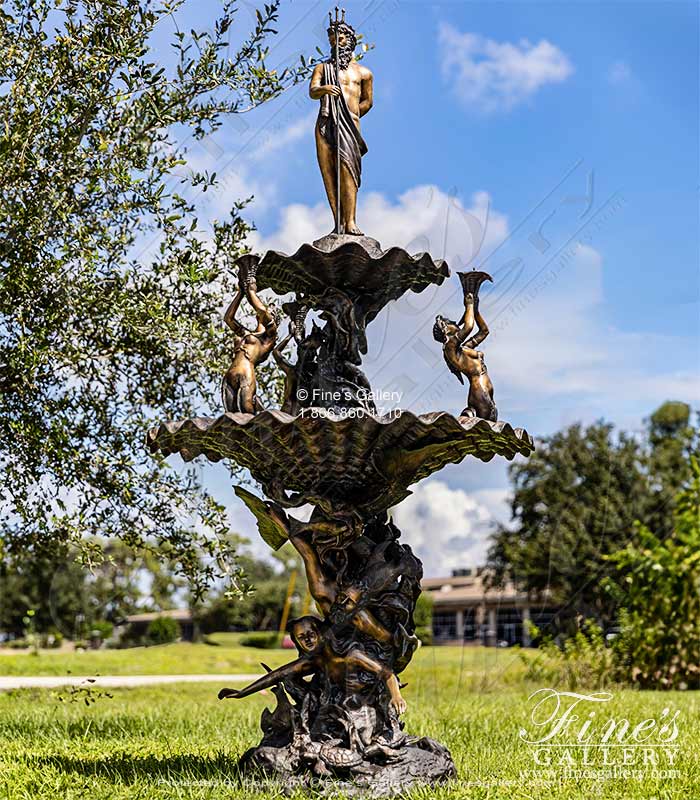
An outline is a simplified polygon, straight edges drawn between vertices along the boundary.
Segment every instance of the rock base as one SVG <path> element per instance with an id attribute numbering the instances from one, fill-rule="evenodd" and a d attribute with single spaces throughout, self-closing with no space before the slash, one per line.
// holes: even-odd
<path id="1" fill-rule="evenodd" d="M 358 244 L 370 255 L 375 258 L 379 258 L 383 252 L 380 243 L 374 238 L 364 235 L 355 235 L 330 233 L 320 239 L 314 241 L 313 246 L 319 250 L 328 253 L 346 244 Z"/>
<path id="2" fill-rule="evenodd" d="M 301 755 L 295 744 L 281 747 L 261 746 L 248 750 L 238 763 L 243 779 L 268 780 L 286 794 L 301 789 L 313 790 L 318 796 L 336 796 L 340 794 L 360 798 L 379 798 L 396 796 L 417 786 L 445 782 L 456 777 L 456 770 L 449 749 L 428 737 L 408 739 L 389 756 L 382 754 L 370 759 L 364 758 L 358 763 L 341 766 L 329 763 L 333 754 L 330 750 L 326 761 L 321 754 Z"/>

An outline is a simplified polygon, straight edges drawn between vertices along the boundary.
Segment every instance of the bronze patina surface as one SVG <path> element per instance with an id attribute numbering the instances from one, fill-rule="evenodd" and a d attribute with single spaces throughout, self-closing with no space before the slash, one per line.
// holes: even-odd
<path id="1" fill-rule="evenodd" d="M 318 299 L 330 288 L 370 298 L 372 306 L 380 311 L 388 302 L 400 298 L 406 291 L 421 292 L 430 285 L 440 285 L 449 275 L 449 268 L 444 260 L 434 260 L 427 252 L 411 255 L 398 246 L 382 250 L 376 241 L 365 238 L 331 235 L 313 244 L 302 244 L 294 254 L 288 255 L 275 251 L 268 251 L 263 257 L 252 254 L 240 257 L 235 264 L 244 276 L 253 268 L 259 290 L 270 289 L 279 295 L 299 293 L 310 299 Z"/>
<path id="2" fill-rule="evenodd" d="M 148 433 L 148 447 L 167 456 L 178 452 L 186 462 L 202 455 L 214 463 L 225 458 L 248 469 L 263 490 L 264 498 L 239 485 L 234 490 L 255 517 L 261 537 L 274 550 L 289 542 L 303 558 L 309 589 L 321 617 L 292 621 L 290 629 L 299 657 L 240 690 L 223 689 L 220 698 L 238 699 L 271 687 L 278 706 L 262 715 L 263 740 L 241 757 L 241 769 L 276 776 L 290 789 L 322 778 L 327 790 L 378 796 L 400 792 L 415 784 L 447 780 L 456 773 L 448 749 L 433 740 L 406 735 L 401 718 L 405 705 L 397 677 L 410 661 L 417 644 L 413 614 L 420 591 L 422 565 L 387 514 L 389 509 L 410 495 L 409 486 L 450 464 L 470 456 L 486 462 L 498 455 L 510 459 L 533 452 L 531 436 L 503 421 L 478 416 L 482 407 L 472 400 L 471 355 L 462 348 L 480 343 L 489 331 L 478 310 L 478 289 L 487 274 L 474 272 L 460 275 L 465 293 L 465 312 L 460 324 L 444 320 L 445 346 L 455 344 L 446 359 L 454 372 L 470 378 L 470 406 L 460 417 L 444 412 L 417 415 L 406 409 L 378 416 L 371 400 L 371 387 L 360 366 L 367 347 L 366 326 L 386 304 L 406 292 L 441 283 L 449 274 L 448 265 L 425 254 L 412 257 L 398 247 L 383 252 L 376 240 L 330 236 L 312 245 L 304 245 L 292 256 L 268 252 L 264 257 L 248 256 L 238 260 L 239 278 L 264 329 L 252 335 L 265 337 L 285 379 L 283 410 L 243 411 L 160 424 Z M 272 329 L 256 287 L 267 287 L 284 295 L 295 289 L 295 299 L 284 303 L 290 333 L 275 347 L 277 328 Z M 308 504 L 313 508 L 309 521 L 302 522 L 285 510 Z M 230 325 L 240 301 L 235 298 L 225 317 Z M 317 311 L 318 320 L 307 329 L 308 312 Z M 282 353 L 289 344 L 296 346 L 296 358 Z M 480 331 L 466 342 L 476 324 Z"/>
<path id="3" fill-rule="evenodd" d="M 276 708 L 262 712 L 262 740 L 240 757 L 240 770 L 275 777 L 286 791 L 312 786 L 323 793 L 378 797 L 448 780 L 457 774 L 448 749 L 432 739 L 408 735 L 401 717 L 411 696 L 398 681 L 418 646 L 414 613 L 421 589 L 422 565 L 390 518 L 389 510 L 410 494 L 408 486 L 470 456 L 481 461 L 530 455 L 535 445 L 527 432 L 497 419 L 492 386 L 479 346 L 490 332 L 479 310 L 479 287 L 491 277 L 480 271 L 460 273 L 465 309 L 459 323 L 438 316 L 434 330 L 449 369 L 469 387 L 468 406 L 459 416 L 443 411 L 417 415 L 407 409 L 379 415 L 361 362 L 368 349 L 366 328 L 389 302 L 444 282 L 449 275 L 448 264 L 425 253 L 411 255 L 398 246 L 383 250 L 378 241 L 360 233 L 354 217 L 364 147 L 358 120 L 372 105 L 372 73 L 352 59 L 356 35 L 337 8 L 329 30 L 332 58 L 314 70 L 310 94 L 322 102 L 315 140 L 326 192 L 336 220 L 336 231 L 287 255 L 272 251 L 242 256 L 235 262 L 240 286 L 224 317 L 234 333 L 233 363 L 223 379 L 223 415 L 165 422 L 148 432 L 150 451 L 166 456 L 178 454 L 186 461 L 202 456 L 213 462 L 225 459 L 248 469 L 263 494 L 238 485 L 234 492 L 254 515 L 261 538 L 274 550 L 290 543 L 303 561 L 316 613 L 292 621 L 288 629 L 298 656 L 241 689 L 221 689 L 220 699 L 238 699 L 271 688 Z M 255 390 L 255 368 L 271 355 L 285 379 L 281 409 L 262 409 Z M 286 323 L 281 323 L 258 294 L 259 289 L 282 295 Z M 245 295 L 256 313 L 257 329 L 245 330 L 237 316 Z M 304 521 L 292 510 L 310 504 L 312 513 Z M 279 340 L 281 324 L 289 331 Z"/>
<path id="4" fill-rule="evenodd" d="M 476 348 L 489 336 L 489 329 L 479 310 L 479 290 L 483 281 L 492 281 L 491 276 L 484 272 L 475 270 L 470 272 L 458 273 L 464 294 L 464 314 L 458 324 L 438 314 L 433 330 L 434 339 L 443 344 L 443 356 L 450 371 L 463 383 L 466 376 L 469 384 L 468 405 L 462 412 L 463 416 L 477 417 L 495 422 L 498 417 L 497 409 L 493 398 L 494 390 L 484 359 L 484 353 Z"/>
<path id="5" fill-rule="evenodd" d="M 226 411 L 250 413 L 263 409 L 256 395 L 256 380 L 255 367 L 265 361 L 273 350 L 277 337 L 277 321 L 269 309 L 258 297 L 254 276 L 252 272 L 242 284 L 225 313 L 224 321 L 234 333 L 233 345 L 234 361 L 224 376 L 222 384 L 222 403 Z M 257 327 L 252 331 L 245 328 L 236 317 L 244 295 L 248 299 L 256 315 Z"/>
<path id="6" fill-rule="evenodd" d="M 529 455 L 535 447 L 529 434 L 504 422 L 492 422 L 472 417 L 455 417 L 446 412 L 418 415 L 405 411 L 379 416 L 362 412 L 352 416 L 318 415 L 305 414 L 293 417 L 280 411 L 270 410 L 257 414 L 226 414 L 217 418 L 201 418 L 165 423 L 148 433 L 151 450 L 167 455 L 178 453 L 187 461 L 202 455 L 213 462 L 228 459 L 249 469 L 253 478 L 266 487 L 266 494 L 283 503 L 324 502 L 328 499 L 372 513 L 394 506 L 409 494 L 407 487 L 452 463 L 459 463 L 468 455 L 487 463 L 497 454 L 511 460 L 516 454 Z"/>
<path id="7" fill-rule="evenodd" d="M 339 19 L 337 8 L 335 20 L 329 15 L 328 37 L 331 48 L 331 58 L 315 67 L 311 78 L 309 94 L 312 99 L 321 101 L 315 131 L 317 157 L 328 201 L 333 214 L 336 234 L 363 235 L 356 222 L 357 191 L 361 183 L 362 157 L 368 150 L 360 131 L 360 120 L 373 106 L 373 75 L 367 67 L 357 62 L 354 55 L 357 44 L 357 36 L 352 26 L 345 21 L 345 11 Z"/>
<path id="8" fill-rule="evenodd" d="M 295 414 L 306 408 L 321 407 L 338 412 L 351 408 L 361 408 L 371 412 L 375 411 L 368 379 L 361 369 L 361 356 L 367 352 L 366 327 L 388 303 L 399 298 L 408 291 L 421 292 L 430 285 L 440 285 L 449 275 L 449 265 L 424 253 L 410 255 L 399 246 L 383 250 L 377 241 L 364 236 L 353 237 L 331 234 L 312 244 L 303 244 L 292 256 L 269 250 L 264 256 L 244 255 L 235 261 L 241 280 L 246 285 L 253 281 L 261 290 L 268 288 L 280 295 L 295 293 L 295 300 L 283 304 L 283 310 L 288 314 L 297 351 L 297 359 L 295 365 L 278 350 L 274 357 L 286 375 L 284 410 Z M 318 311 L 322 325 L 313 324 L 308 332 L 305 325 L 306 315 L 310 309 Z"/>

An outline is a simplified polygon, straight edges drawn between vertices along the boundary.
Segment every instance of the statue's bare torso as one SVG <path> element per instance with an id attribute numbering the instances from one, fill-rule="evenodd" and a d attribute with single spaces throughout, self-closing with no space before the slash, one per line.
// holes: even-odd
<path id="1" fill-rule="evenodd" d="M 369 87 L 372 81 L 372 74 L 370 70 L 352 60 L 346 69 L 340 69 L 338 74 L 341 90 L 344 98 L 358 130 L 360 129 L 360 117 L 370 109 L 362 107 L 363 95 L 364 90 L 366 102 Z M 319 88 L 322 84 L 323 72 L 323 65 L 319 63 L 316 67 L 312 76 L 311 88 L 314 88 L 314 80 L 317 79 Z"/>

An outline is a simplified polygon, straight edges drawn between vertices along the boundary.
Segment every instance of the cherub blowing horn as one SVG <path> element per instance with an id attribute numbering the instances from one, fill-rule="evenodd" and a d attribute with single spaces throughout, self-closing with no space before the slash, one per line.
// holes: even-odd
<path id="1" fill-rule="evenodd" d="M 226 412 L 240 412 L 252 414 L 263 409 L 256 392 L 257 386 L 255 368 L 266 360 L 274 348 L 278 333 L 278 325 L 274 314 L 258 297 L 254 270 L 249 267 L 245 280 L 241 279 L 241 284 L 234 298 L 225 313 L 224 320 L 227 325 L 235 334 L 233 342 L 234 360 L 224 377 L 222 385 L 222 401 Z M 256 315 L 257 327 L 255 331 L 248 330 L 235 318 L 245 293 Z"/>
<path id="2" fill-rule="evenodd" d="M 479 310 L 479 290 L 483 282 L 494 280 L 486 272 L 474 270 L 470 272 L 458 273 L 464 293 L 464 315 L 458 324 L 438 314 L 433 330 L 434 339 L 443 345 L 443 355 L 448 367 L 463 384 L 465 375 L 469 382 L 468 406 L 462 412 L 461 416 L 473 416 L 492 421 L 497 421 L 497 409 L 493 399 L 493 386 L 485 365 L 483 352 L 475 349 L 489 335 L 489 329 Z M 477 324 L 479 330 L 473 337 L 469 338 Z"/>

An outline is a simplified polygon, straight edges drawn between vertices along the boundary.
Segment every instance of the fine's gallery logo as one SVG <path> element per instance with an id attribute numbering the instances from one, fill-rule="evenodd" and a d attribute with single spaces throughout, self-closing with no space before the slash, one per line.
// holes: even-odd
<path id="1" fill-rule="evenodd" d="M 376 391 L 362 387 L 355 389 L 352 395 L 350 405 L 346 405 L 349 399 L 347 393 L 339 389 L 326 390 L 319 388 L 314 388 L 310 391 L 303 387 L 296 390 L 296 398 L 302 407 L 299 413 L 304 416 L 315 418 L 327 417 L 332 418 L 355 418 L 369 415 L 380 416 L 397 416 L 401 413 L 397 407 L 402 399 L 402 392 L 386 390 L 380 390 Z M 351 405 L 356 402 L 360 402 L 359 406 Z"/>
<path id="2" fill-rule="evenodd" d="M 656 777 L 678 778 L 677 765 L 680 711 L 666 706 L 657 714 L 643 717 L 639 714 L 612 714 L 607 706 L 613 699 L 613 694 L 608 692 L 595 692 L 586 694 L 543 687 L 529 696 L 530 711 L 527 725 L 519 730 L 519 739 L 531 749 L 535 770 L 528 771 L 540 775 L 543 769 L 574 778 L 587 777 L 608 778 L 621 777 L 632 778 L 652 774 Z"/>

